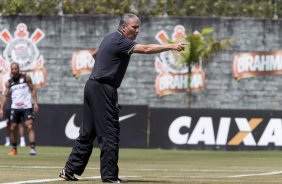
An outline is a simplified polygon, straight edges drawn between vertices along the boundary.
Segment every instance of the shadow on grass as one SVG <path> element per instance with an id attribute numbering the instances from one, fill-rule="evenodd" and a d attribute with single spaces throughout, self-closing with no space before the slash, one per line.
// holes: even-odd
<path id="1" fill-rule="evenodd" d="M 122 184 L 123 183 L 171 183 L 168 181 L 163 181 L 149 180 L 123 180 Z M 97 181 L 97 179 L 81 179 L 78 181 L 90 181 L 94 182 L 92 181 Z M 102 183 L 102 182 L 100 179 L 99 181 Z"/>
<path id="2" fill-rule="evenodd" d="M 126 180 L 125 183 L 170 183 L 165 181 L 160 181 L 146 180 Z"/>

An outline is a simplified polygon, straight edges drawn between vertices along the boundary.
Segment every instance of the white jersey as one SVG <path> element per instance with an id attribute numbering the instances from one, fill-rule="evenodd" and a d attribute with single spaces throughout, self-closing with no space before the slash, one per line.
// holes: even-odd
<path id="1" fill-rule="evenodd" d="M 27 109 L 32 108 L 32 97 L 30 89 L 27 83 L 26 76 L 25 74 L 20 74 L 20 77 L 17 79 L 13 79 L 12 77 L 9 81 L 11 96 L 12 103 L 11 106 L 12 109 Z"/>

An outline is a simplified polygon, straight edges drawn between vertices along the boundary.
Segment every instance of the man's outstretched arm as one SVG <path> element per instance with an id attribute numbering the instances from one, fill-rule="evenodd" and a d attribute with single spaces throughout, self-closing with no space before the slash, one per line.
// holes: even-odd
<path id="1" fill-rule="evenodd" d="M 184 50 L 186 45 L 188 45 L 188 43 L 174 43 L 172 44 L 140 44 L 136 44 L 132 50 L 132 53 L 147 54 L 153 54 L 162 52 L 172 50 L 178 51 L 182 51 Z"/>

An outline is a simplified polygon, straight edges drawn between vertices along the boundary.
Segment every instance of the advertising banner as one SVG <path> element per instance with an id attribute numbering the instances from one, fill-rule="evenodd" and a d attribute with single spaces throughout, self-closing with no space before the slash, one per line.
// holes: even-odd
<path id="1" fill-rule="evenodd" d="M 155 56 L 155 69 L 158 74 L 155 80 L 155 91 L 157 96 L 161 97 L 165 95 L 180 93 L 184 93 L 187 92 L 188 85 L 188 67 L 184 64 L 180 64 L 180 60 L 182 56 L 173 51 L 161 52 L 156 58 Z M 174 30 L 170 38 L 164 30 L 160 30 L 155 36 L 155 38 L 160 44 L 164 44 L 168 43 L 172 41 L 179 41 L 186 42 L 185 37 L 185 27 L 181 25 L 174 26 Z M 198 64 L 194 64 L 192 67 L 192 72 L 190 86 L 192 92 L 199 92 L 205 90 L 205 73 L 202 68 L 202 66 Z"/>
<path id="2" fill-rule="evenodd" d="M 152 108 L 150 111 L 151 115 L 150 128 L 150 147 L 153 148 L 178 149 L 229 150 L 270 150 L 282 149 L 282 111 L 245 110 L 226 110 L 204 109 L 162 109 Z"/>
<path id="3" fill-rule="evenodd" d="M 95 51 L 96 53 L 96 49 L 91 49 L 93 50 L 81 50 L 73 52 L 72 59 L 71 63 L 72 73 L 74 77 L 79 77 L 83 75 L 89 74 L 91 73 L 94 66 L 95 60 L 92 55 Z"/>
<path id="4" fill-rule="evenodd" d="M 251 77 L 266 75 L 281 75 L 282 73 L 282 52 L 280 49 L 279 51 L 267 52 L 257 52 L 239 53 L 235 54 L 233 61 L 233 74 L 235 79 L 239 80 L 244 78 Z"/>
<path id="5" fill-rule="evenodd" d="M 53 146 L 72 146 L 75 140 L 79 134 L 79 127 L 82 121 L 82 105 L 60 105 L 56 104 L 51 105 L 46 104 L 38 106 L 41 107 L 39 111 L 36 115 L 36 119 L 34 124 L 36 136 L 36 145 Z M 123 106 L 120 112 L 120 125 L 121 129 L 120 136 L 120 147 L 137 148 L 147 148 L 147 130 L 148 106 Z M 6 123 L 2 120 L 0 123 L 0 135 L 1 139 L 0 144 L 4 143 L 6 131 Z M 27 137 L 25 141 L 28 141 Z M 95 144 L 97 145 L 97 140 Z"/>
<path id="6" fill-rule="evenodd" d="M 282 150 L 282 111 L 264 110 L 230 110 L 208 109 L 180 109 L 152 108 L 148 109 L 148 106 L 127 105 L 122 107 L 119 118 L 121 130 L 120 137 L 120 148 L 151 148 L 174 149 L 215 150 Z M 40 110 L 36 115 L 36 119 L 34 124 L 36 135 L 36 144 L 42 146 L 72 146 L 79 133 L 79 127 L 82 121 L 82 105 L 49 105 L 40 105 Z M 6 123 L 2 120 L 0 123 L 0 143 L 4 144 L 6 133 Z M 97 140 L 94 144 L 97 146 Z"/>
<path id="7" fill-rule="evenodd" d="M 19 63 L 20 71 L 29 75 L 32 81 L 35 88 L 44 88 L 47 83 L 47 74 L 45 65 L 45 61 L 43 55 L 39 49 L 38 50 L 37 44 L 45 37 L 45 33 L 41 29 L 37 28 L 34 32 L 30 33 L 28 30 L 28 26 L 23 23 L 19 23 L 13 35 L 6 27 L 0 33 L 0 40 L 6 44 L 5 48 L 2 53 L 0 50 L 0 91 L 4 91 L 5 87 L 5 83 L 10 77 L 10 65 L 14 62 Z"/>

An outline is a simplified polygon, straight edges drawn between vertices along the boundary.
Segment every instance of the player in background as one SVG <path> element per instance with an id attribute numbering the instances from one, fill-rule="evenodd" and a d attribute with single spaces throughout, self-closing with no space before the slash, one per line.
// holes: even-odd
<path id="1" fill-rule="evenodd" d="M 33 128 L 34 116 L 34 112 L 38 112 L 38 107 L 36 91 L 32 83 L 31 78 L 27 75 L 20 73 L 20 69 L 18 63 L 11 63 L 11 79 L 8 80 L 5 85 L 5 89 L 0 110 L 0 117 L 3 117 L 3 108 L 6 104 L 6 103 L 10 90 L 11 94 L 11 98 L 12 102 L 11 107 L 11 114 L 10 118 L 11 124 L 11 137 L 12 149 L 9 153 L 9 155 L 17 155 L 17 128 L 19 123 L 23 123 L 27 127 L 28 133 L 28 137 L 30 145 L 30 150 L 29 155 L 36 155 L 35 142 L 35 133 Z M 34 104 L 34 107 L 32 107 L 32 100 Z"/>
<path id="2" fill-rule="evenodd" d="M 10 138 L 11 136 L 11 123 L 10 119 L 11 109 L 11 94 L 9 91 L 9 96 L 8 96 L 6 104 L 4 108 L 4 117 L 7 124 L 6 131 L 5 143 L 4 146 L 10 146 L 11 144 Z M 24 131 L 24 126 L 23 128 L 22 124 L 17 125 L 19 126 L 20 143 L 21 148 L 22 147 L 25 147 L 26 145 Z"/>

